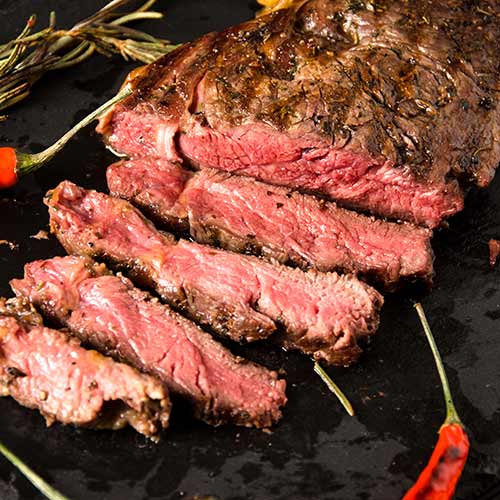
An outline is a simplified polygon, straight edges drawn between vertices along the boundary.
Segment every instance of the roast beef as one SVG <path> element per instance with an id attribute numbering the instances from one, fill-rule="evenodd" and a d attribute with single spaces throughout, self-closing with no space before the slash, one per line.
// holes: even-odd
<path id="1" fill-rule="evenodd" d="M 43 327 L 41 317 L 22 299 L 0 300 L 0 396 L 11 396 L 22 405 L 40 411 L 50 426 L 55 421 L 87 427 L 110 429 L 120 429 L 128 424 L 144 435 L 157 439 L 159 430 L 168 426 L 170 403 L 167 390 L 156 378 L 142 374 L 128 366 L 81 347 L 79 341 L 60 331 Z"/>
<path id="2" fill-rule="evenodd" d="M 296 0 L 291 7 L 187 44 L 154 63 L 132 73 L 126 82 L 135 90 L 130 97 L 118 104 L 101 120 L 99 129 L 113 149 L 133 157 L 155 156 L 174 161 L 187 161 L 197 167 L 212 167 L 328 196 L 350 207 L 434 226 L 463 207 L 462 185 L 487 186 L 500 159 L 500 125 L 498 49 L 500 30 L 497 1 L 425 0 L 383 0 L 376 2 L 361 0 Z"/>
<path id="3" fill-rule="evenodd" d="M 233 339 L 251 340 L 270 334 L 278 323 L 287 329 L 282 344 L 288 348 L 299 349 L 329 363 L 348 364 L 357 358 L 360 352 L 357 339 L 365 338 L 375 332 L 383 299 L 377 291 L 352 276 L 295 269 L 280 265 L 273 265 L 253 256 L 242 255 L 181 240 L 176 242 L 170 234 L 161 233 L 128 202 L 94 191 L 87 191 L 65 180 L 47 196 L 46 202 L 49 207 L 51 228 L 68 252 L 104 258 L 125 270 L 136 280 L 155 289 L 165 301 L 222 334 L 227 334 Z"/>
<path id="4" fill-rule="evenodd" d="M 189 230 L 191 236 L 200 243 L 214 244 L 233 251 L 258 254 L 268 259 L 299 266 L 304 269 L 314 268 L 320 271 L 341 270 L 357 274 L 382 284 L 386 290 L 393 289 L 403 280 L 408 281 L 420 278 L 430 282 L 433 274 L 433 255 L 430 245 L 431 231 L 408 224 L 397 224 L 373 219 L 339 207 L 334 204 L 281 187 L 265 184 L 246 177 L 238 176 L 211 169 L 191 173 L 176 164 L 163 160 L 149 158 L 117 162 L 108 168 L 107 177 L 111 194 L 129 200 L 149 216 L 179 230 Z"/>
<path id="5" fill-rule="evenodd" d="M 192 402 L 197 417 L 215 425 L 228 422 L 246 426 L 268 427 L 281 417 L 280 407 L 286 403 L 285 380 L 279 380 L 276 373 L 232 355 L 229 351 L 191 322 L 175 313 L 144 292 L 135 288 L 127 278 L 106 274 L 104 269 L 85 257 L 57 257 L 46 261 L 37 261 L 26 265 L 24 279 L 11 281 L 11 286 L 16 294 L 27 298 L 55 321 L 70 328 L 83 341 L 115 357 L 126 361 L 142 371 L 155 375 L 173 391 L 187 398 Z"/>

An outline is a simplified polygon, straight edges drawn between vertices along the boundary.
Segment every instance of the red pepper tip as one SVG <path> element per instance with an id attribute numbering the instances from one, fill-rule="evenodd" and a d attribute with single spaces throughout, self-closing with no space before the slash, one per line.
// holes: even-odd
<path id="1" fill-rule="evenodd" d="M 16 169 L 17 165 L 17 158 L 16 149 L 9 147 L 2 147 L 0 150 L 0 189 L 4 189 L 9 188 L 15 185 L 18 181 L 18 177 Z"/>
<path id="2" fill-rule="evenodd" d="M 28 18 L 27 26 L 30 30 L 31 29 L 36 25 L 36 15 L 32 14 L 34 15 L 31 15 L 29 19 Z"/>

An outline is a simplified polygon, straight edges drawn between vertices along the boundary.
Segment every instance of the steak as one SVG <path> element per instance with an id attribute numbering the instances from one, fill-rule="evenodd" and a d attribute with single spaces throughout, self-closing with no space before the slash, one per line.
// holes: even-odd
<path id="1" fill-rule="evenodd" d="M 139 432 L 156 440 L 160 429 L 168 426 L 171 405 L 166 388 L 155 378 L 141 373 L 126 365 L 119 363 L 96 352 L 83 349 L 78 340 L 62 332 L 44 327 L 40 316 L 22 299 L 0 300 L 0 396 L 11 396 L 20 404 L 32 409 L 38 409 L 45 418 L 48 425 L 56 421 L 86 427 L 117 430 L 130 425 Z"/>
<path id="2" fill-rule="evenodd" d="M 383 299 L 377 291 L 352 276 L 295 269 L 280 265 L 273 265 L 253 256 L 241 255 L 181 240 L 177 242 L 171 235 L 160 232 L 129 203 L 95 191 L 87 191 L 69 182 L 65 181 L 47 195 L 46 202 L 49 207 L 51 228 L 68 252 L 103 258 L 125 270 L 137 281 L 154 289 L 167 302 L 196 320 L 211 327 L 217 332 L 238 340 L 251 340 L 268 335 L 280 324 L 286 328 L 282 341 L 284 347 L 303 351 L 329 363 L 348 364 L 360 355 L 358 340 L 373 334 L 378 326 L 379 312 Z"/>
<path id="3" fill-rule="evenodd" d="M 394 289 L 401 280 L 409 281 L 420 278 L 431 282 L 433 274 L 433 253 L 430 245 L 431 231 L 408 224 L 397 224 L 373 219 L 339 207 L 334 204 L 280 187 L 207 168 L 193 174 L 172 162 L 148 158 L 117 162 L 108 168 L 107 177 L 111 194 L 129 200 L 154 220 L 159 220 L 178 230 L 189 230 L 191 236 L 200 243 L 218 245 L 232 251 L 257 254 L 267 259 L 298 266 L 303 269 L 313 268 L 322 271 L 342 270 L 360 275 L 383 284 L 386 290 Z"/>
<path id="4" fill-rule="evenodd" d="M 246 426 L 268 427 L 281 418 L 280 406 L 286 403 L 285 380 L 279 380 L 276 373 L 235 356 L 190 321 L 173 312 L 146 293 L 133 287 L 128 279 L 103 273 L 104 269 L 85 257 L 57 257 L 46 261 L 36 261 L 26 265 L 24 280 L 12 280 L 11 285 L 16 294 L 27 298 L 48 316 L 71 329 L 81 340 L 162 380 L 172 392 L 177 393 L 191 401 L 197 418 L 214 425 L 229 422 Z"/>
<path id="5" fill-rule="evenodd" d="M 327 196 L 344 205 L 383 216 L 434 226 L 463 207 L 463 188 L 473 184 L 483 187 L 490 182 L 500 159 L 500 126 L 498 46 L 500 25 L 497 21 L 498 1 L 486 0 L 482 3 L 453 0 L 382 0 L 375 3 L 362 0 L 296 0 L 292 6 L 187 44 L 145 68 L 136 70 L 126 79 L 134 94 L 113 107 L 102 119 L 98 129 L 113 149 L 133 157 L 155 156 L 172 161 L 185 161 L 197 167 L 212 167 Z"/>

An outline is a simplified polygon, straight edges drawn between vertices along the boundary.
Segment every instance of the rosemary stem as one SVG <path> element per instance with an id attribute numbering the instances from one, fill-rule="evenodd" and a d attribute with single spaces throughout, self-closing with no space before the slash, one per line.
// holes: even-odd
<path id="1" fill-rule="evenodd" d="M 334 393 L 350 416 L 354 416 L 354 410 L 350 402 L 346 396 L 338 386 L 329 376 L 321 366 L 318 362 L 314 361 L 314 370 L 333 393 Z"/>
<path id="2" fill-rule="evenodd" d="M 68 498 L 57 491 L 47 483 L 37 474 L 14 454 L 1 443 L 0 444 L 0 453 L 16 467 L 38 490 L 50 500 L 69 500 Z"/>
<path id="3" fill-rule="evenodd" d="M 444 425 L 454 424 L 458 424 L 462 425 L 454 404 L 452 397 L 448 379 L 444 367 L 443 362 L 430 327 L 427 320 L 425 313 L 421 304 L 417 303 L 415 306 L 424 330 L 426 336 L 435 360 L 436 365 L 441 382 L 446 408 L 446 419 Z"/>
<path id="4" fill-rule="evenodd" d="M 71 30 L 77 30 L 83 27 L 106 18 L 115 10 L 119 7 L 124 6 L 132 0 L 112 0 L 96 13 L 88 18 L 76 24 Z"/>
<path id="5" fill-rule="evenodd" d="M 150 19 L 150 20 L 163 18 L 163 13 L 149 10 L 154 4 L 156 0 L 148 0 L 137 8 L 131 8 L 124 12 L 116 11 L 128 6 L 133 0 L 111 0 L 100 10 L 93 15 L 76 24 L 70 30 L 56 29 L 56 17 L 54 11 L 50 14 L 48 26 L 37 33 L 31 33 L 35 23 L 34 15 L 30 18 L 17 38 L 6 43 L 0 44 L 0 112 L 27 97 L 35 83 L 47 72 L 77 65 L 90 57 L 96 52 L 106 56 L 120 55 L 126 60 L 135 60 L 147 64 L 152 62 L 175 48 L 168 40 L 159 39 L 147 33 L 127 26 L 129 23 Z"/>
<path id="6" fill-rule="evenodd" d="M 148 10 L 155 4 L 157 0 L 148 0 L 148 1 L 141 6 L 141 7 L 136 10 L 138 12 L 144 12 Z"/>
<path id="7" fill-rule="evenodd" d="M 51 66 L 52 69 L 61 69 L 72 66 L 78 64 L 83 61 L 90 57 L 96 50 L 95 45 L 87 42 L 84 42 L 77 46 L 77 48 L 72 55 L 65 56 Z"/>

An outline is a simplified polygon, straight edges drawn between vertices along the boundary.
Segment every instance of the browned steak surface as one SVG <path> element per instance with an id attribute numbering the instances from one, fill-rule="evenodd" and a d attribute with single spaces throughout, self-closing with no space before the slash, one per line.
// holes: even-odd
<path id="1" fill-rule="evenodd" d="M 333 203 L 293 191 L 287 188 L 262 183 L 250 178 L 208 169 L 193 173 L 176 164 L 160 159 L 140 158 L 112 164 L 107 171 L 108 186 L 112 195 L 129 200 L 145 213 L 177 230 L 188 230 L 193 238 L 200 243 L 218 245 L 233 251 L 260 255 L 268 260 L 297 265 L 303 269 L 313 268 L 322 271 L 341 270 L 360 275 L 381 284 L 385 290 L 395 289 L 400 283 L 420 279 L 431 282 L 433 274 L 433 253 L 430 245 L 431 231 L 408 223 L 398 224 L 375 219 L 338 207 Z"/>
<path id="2" fill-rule="evenodd" d="M 163 384 L 151 376 L 142 374 L 133 368 L 81 347 L 79 341 L 62 332 L 43 327 L 41 317 L 22 299 L 0 300 L 0 396 L 11 396 L 22 405 L 40 411 L 49 425 L 56 421 L 80 426 L 115 430 L 130 425 L 146 436 L 156 439 L 160 430 L 167 427 L 171 407 L 167 390 Z"/>
<path id="3" fill-rule="evenodd" d="M 195 325 L 133 286 L 128 279 L 106 274 L 87 257 L 58 257 L 45 261 L 37 261 L 26 265 L 24 279 L 10 282 L 16 294 L 26 297 L 46 314 L 69 328 L 85 342 L 121 360 L 126 361 L 142 371 L 156 376 L 175 392 L 191 401 L 197 417 L 215 425 L 228 422 L 246 426 L 267 427 L 278 421 L 281 416 L 280 407 L 286 403 L 285 389 L 286 383 L 274 372 L 235 356 Z"/>
<path id="4" fill-rule="evenodd" d="M 405 219 L 433 226 L 462 208 L 463 198 L 459 184 L 487 186 L 500 159 L 498 92 L 500 88 L 497 44 L 500 36 L 499 1 L 419 0 L 401 1 L 299 0 L 293 6 L 188 44 L 129 77 L 134 94 L 111 110 L 101 122 L 100 130 L 114 149 L 133 156 L 153 155 L 171 160 L 186 160 L 196 166 L 209 166 L 325 195 L 346 205 L 385 216 Z"/>
<path id="5" fill-rule="evenodd" d="M 379 311 L 384 299 L 378 292 L 353 276 L 302 270 L 271 264 L 253 256 L 242 255 L 182 240 L 176 241 L 168 233 L 161 233 L 128 202 L 94 191 L 88 191 L 66 181 L 48 194 L 46 202 L 49 207 L 51 228 L 68 252 L 104 258 L 125 270 L 135 279 L 155 289 L 164 300 L 220 333 L 237 340 L 252 340 L 270 334 L 278 324 L 284 327 L 283 345 L 288 348 L 299 349 L 329 363 L 348 364 L 356 359 L 361 351 L 358 341 L 373 334 L 378 327 Z"/>

